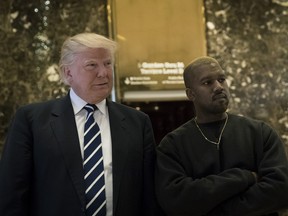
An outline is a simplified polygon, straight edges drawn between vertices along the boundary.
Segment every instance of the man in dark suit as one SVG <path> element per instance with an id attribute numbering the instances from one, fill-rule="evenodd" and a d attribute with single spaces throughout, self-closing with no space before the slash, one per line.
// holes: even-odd
<path id="1" fill-rule="evenodd" d="M 84 108 L 87 103 L 98 108 L 92 115 L 99 126 L 102 141 L 101 146 L 103 157 L 102 163 L 104 168 L 103 175 L 105 180 L 103 210 L 101 215 L 120 216 L 159 215 L 154 197 L 153 168 L 154 170 L 155 144 L 151 123 L 149 118 L 146 114 L 107 99 L 111 92 L 113 84 L 113 66 L 116 43 L 105 37 L 92 33 L 82 33 L 69 38 L 64 42 L 61 52 L 60 66 L 62 80 L 71 87 L 67 96 L 63 98 L 41 103 L 27 105 L 20 108 L 17 112 L 11 124 L 4 148 L 0 164 L 0 216 L 17 215 L 62 216 L 99 215 L 95 212 L 90 214 L 87 210 L 88 206 L 86 198 L 87 185 L 85 181 L 86 175 L 84 169 L 84 130 L 87 112 Z"/>

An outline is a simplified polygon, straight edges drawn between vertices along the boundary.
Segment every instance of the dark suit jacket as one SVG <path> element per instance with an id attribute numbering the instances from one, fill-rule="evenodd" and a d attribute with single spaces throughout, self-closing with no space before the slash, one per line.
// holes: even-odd
<path id="1" fill-rule="evenodd" d="M 0 216 L 13 215 L 62 216 L 85 215 L 84 173 L 83 169 L 77 130 L 70 97 L 66 96 L 64 98 L 41 103 L 24 106 L 18 110 L 10 127 L 4 148 L 0 166 Z M 153 169 L 155 153 L 153 133 L 151 123 L 147 115 L 126 106 L 109 101 L 107 101 L 109 114 L 112 140 L 113 180 L 113 208 L 115 216 L 158 215 L 154 211 L 157 206 L 154 199 Z"/>

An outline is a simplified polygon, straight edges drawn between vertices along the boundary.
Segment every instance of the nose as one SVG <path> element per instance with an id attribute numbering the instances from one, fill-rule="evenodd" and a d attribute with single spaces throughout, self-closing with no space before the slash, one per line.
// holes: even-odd
<path id="1" fill-rule="evenodd" d="M 100 66 L 99 66 L 98 70 L 97 77 L 103 77 L 107 76 L 108 70 L 105 66 L 106 65 L 102 65 Z"/>
<path id="2" fill-rule="evenodd" d="M 223 87 L 222 83 L 217 80 L 216 80 L 214 84 L 214 90 L 213 88 L 214 92 L 222 92 L 224 88 Z"/>

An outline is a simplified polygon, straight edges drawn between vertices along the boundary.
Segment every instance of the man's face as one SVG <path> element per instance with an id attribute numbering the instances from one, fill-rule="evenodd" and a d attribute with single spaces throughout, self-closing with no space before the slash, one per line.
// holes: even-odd
<path id="1" fill-rule="evenodd" d="M 229 103 L 229 99 L 230 95 L 225 75 L 222 69 L 218 64 L 213 63 L 211 64 L 207 64 L 202 66 L 193 74 L 190 75 L 192 76 L 191 83 L 191 88 L 187 90 L 187 95 L 190 100 L 193 101 L 196 113 L 202 115 L 210 115 L 222 113 L 226 111 Z"/>
<path id="2" fill-rule="evenodd" d="M 113 62 L 111 54 L 108 50 L 101 48 L 88 48 L 76 54 L 73 63 L 65 68 L 65 75 L 68 82 L 77 95 L 87 102 L 95 104 L 101 101 L 109 96 L 111 92 L 113 85 Z"/>

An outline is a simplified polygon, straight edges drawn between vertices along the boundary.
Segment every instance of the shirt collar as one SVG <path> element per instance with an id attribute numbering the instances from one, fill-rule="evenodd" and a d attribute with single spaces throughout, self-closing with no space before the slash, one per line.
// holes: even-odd
<path id="1" fill-rule="evenodd" d="M 85 101 L 76 94 L 72 88 L 70 90 L 70 97 L 74 112 L 74 115 L 78 114 L 83 108 L 87 103 L 86 101 Z M 106 105 L 106 99 L 103 100 L 99 102 L 100 103 L 95 104 L 101 113 L 105 115 L 107 114 Z"/>

